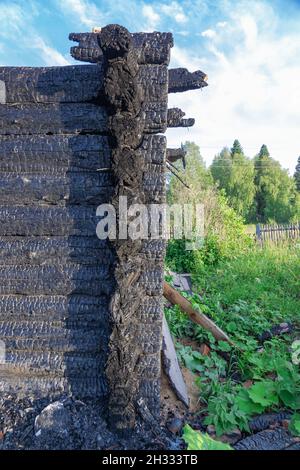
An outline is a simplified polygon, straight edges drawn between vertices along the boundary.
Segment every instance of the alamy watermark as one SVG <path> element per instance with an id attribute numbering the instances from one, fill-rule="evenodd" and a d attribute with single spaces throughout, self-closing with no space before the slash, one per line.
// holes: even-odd
<path id="1" fill-rule="evenodd" d="M 6 360 L 6 351 L 5 342 L 1 340 L 0 341 L 0 365 L 5 364 Z"/>
<path id="2" fill-rule="evenodd" d="M 103 204 L 97 207 L 96 215 L 101 218 L 97 225 L 96 232 L 99 239 L 103 240 L 107 239 L 114 240 L 125 240 L 129 239 L 134 240 L 140 239 L 144 240 L 171 239 L 185 239 L 185 250 L 192 250 L 202 248 L 204 240 L 204 204 L 175 204 L 171 205 L 165 204 L 133 204 L 128 207 L 128 201 L 126 196 L 120 196 L 118 210 L 111 204 Z"/>

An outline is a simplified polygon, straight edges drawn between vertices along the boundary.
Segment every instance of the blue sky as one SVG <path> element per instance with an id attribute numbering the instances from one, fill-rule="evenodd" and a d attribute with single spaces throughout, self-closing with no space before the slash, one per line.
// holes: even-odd
<path id="1" fill-rule="evenodd" d="M 179 146 L 181 141 L 193 140 L 199 144 L 204 158 L 209 162 L 224 145 L 230 146 L 236 137 L 240 140 L 247 156 L 253 156 L 263 143 L 267 144 L 272 155 L 293 172 L 300 149 L 300 0 L 216 0 L 152 1 L 122 0 L 18 0 L 12 1 L 0 0 L 0 64 L 8 66 L 37 66 L 66 65 L 74 63 L 68 52 L 71 44 L 68 40 L 69 32 L 91 31 L 92 27 L 113 23 L 122 24 L 132 31 L 170 31 L 174 34 L 175 46 L 172 50 L 171 67 L 183 66 L 193 70 L 200 69 L 208 74 L 209 87 L 203 90 L 171 95 L 170 106 L 179 106 L 191 117 L 196 117 L 196 124 L 192 129 L 168 130 L 169 146 Z"/>

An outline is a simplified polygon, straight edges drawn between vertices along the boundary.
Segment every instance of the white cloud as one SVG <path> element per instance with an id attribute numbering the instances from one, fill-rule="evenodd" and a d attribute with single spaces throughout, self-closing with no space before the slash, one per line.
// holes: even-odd
<path id="1" fill-rule="evenodd" d="M 225 25 L 218 33 L 217 43 L 215 36 L 207 37 L 206 50 L 200 49 L 205 58 L 197 57 L 197 50 L 192 51 L 176 46 L 172 51 L 172 66 L 182 66 L 192 70 L 199 69 L 207 73 L 209 86 L 200 91 L 193 91 L 182 94 L 169 95 L 169 106 L 180 106 L 186 113 L 187 117 L 193 117 L 197 120 L 195 126 L 188 130 L 168 130 L 169 146 L 179 146 L 181 140 L 195 140 L 200 146 L 204 157 L 210 162 L 214 156 L 224 145 L 231 146 L 234 139 L 238 138 L 249 156 L 254 156 L 263 143 L 267 144 L 272 156 L 280 161 L 283 166 L 293 171 L 299 152 L 299 139 L 300 117 L 299 111 L 300 95 L 300 66 L 297 59 L 300 55 L 300 31 L 287 31 L 280 35 L 271 28 L 264 28 L 259 12 L 241 12 Z"/>
<path id="2" fill-rule="evenodd" d="M 38 51 L 44 65 L 67 65 L 71 63 L 58 51 L 49 45 L 46 40 L 39 35 L 32 23 L 34 17 L 39 14 L 35 4 L 30 2 L 27 9 L 22 8 L 19 4 L 0 4 L 0 21 L 2 25 L 0 29 L 0 37 L 4 38 L 10 47 L 20 51 L 21 56 L 30 54 L 30 50 Z"/>
<path id="3" fill-rule="evenodd" d="M 201 36 L 204 37 L 212 39 L 213 38 L 216 36 L 216 31 L 215 31 L 211 29 L 208 29 L 206 30 L 202 32 L 201 31 Z"/>
<path id="4" fill-rule="evenodd" d="M 70 65 L 70 61 L 65 58 L 60 52 L 53 48 L 48 45 L 41 36 L 37 35 L 31 38 L 30 44 L 32 48 L 40 52 L 46 66 L 63 66 Z"/>
<path id="5" fill-rule="evenodd" d="M 241 27 L 245 35 L 245 44 L 248 49 L 253 49 L 256 45 L 258 31 L 257 30 L 257 25 L 255 19 L 250 15 L 245 15 L 240 17 L 240 21 Z"/>
<path id="6" fill-rule="evenodd" d="M 181 5 L 174 1 L 170 3 L 172 4 L 165 4 L 161 5 L 161 9 L 164 14 L 170 17 L 180 24 L 188 22 L 188 18 L 184 12 L 184 11 Z"/>
<path id="7" fill-rule="evenodd" d="M 15 4 L 10 5 L 8 4 L 0 4 L 0 20 L 1 24 L 0 33 L 1 36 L 6 37 L 10 36 L 15 33 L 18 33 L 24 22 L 24 17 L 22 9 L 19 5 Z"/>
<path id="8" fill-rule="evenodd" d="M 78 22 L 87 27 L 91 30 L 94 27 L 103 26 L 105 22 L 105 17 L 99 9 L 94 3 L 87 0 L 58 0 L 57 3 L 60 8 L 63 12 L 69 16 L 74 18 Z"/>
<path id="9" fill-rule="evenodd" d="M 160 16 L 154 9 L 151 5 L 143 5 L 142 12 L 143 16 L 147 19 L 147 26 L 145 26 L 145 29 L 150 31 L 156 28 L 158 25 L 160 21 Z"/>

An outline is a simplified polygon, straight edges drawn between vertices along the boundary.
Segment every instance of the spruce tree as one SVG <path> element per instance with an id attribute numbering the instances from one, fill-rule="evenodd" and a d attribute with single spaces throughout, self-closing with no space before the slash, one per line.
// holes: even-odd
<path id="1" fill-rule="evenodd" d="M 256 208 L 256 218 L 258 222 L 262 222 L 264 220 L 266 203 L 266 190 L 265 185 L 263 181 L 263 176 L 267 167 L 271 164 L 270 154 L 266 145 L 264 143 L 261 147 L 259 152 L 254 161 L 255 165 L 255 180 L 254 180 L 256 188 L 256 194 L 255 198 Z"/>
<path id="2" fill-rule="evenodd" d="M 246 157 L 242 152 L 242 149 L 239 142 L 235 141 L 234 145 L 230 152 L 225 146 L 220 154 L 216 155 L 211 165 L 210 169 L 214 180 L 217 184 L 219 188 L 225 190 L 229 205 L 240 215 L 248 221 L 250 219 L 252 210 L 255 192 L 254 179 L 254 169 L 253 162 Z"/>
<path id="3" fill-rule="evenodd" d="M 243 149 L 240 143 L 237 139 L 235 139 L 232 147 L 230 152 L 233 159 L 234 155 L 244 155 Z"/>
<path id="4" fill-rule="evenodd" d="M 300 192 L 300 155 L 298 158 L 297 164 L 295 170 L 294 177 L 296 184 L 297 191 Z"/>
<path id="5" fill-rule="evenodd" d="M 261 147 L 260 152 L 259 150 L 258 158 L 269 157 L 270 157 L 270 154 L 266 145 L 264 143 Z"/>

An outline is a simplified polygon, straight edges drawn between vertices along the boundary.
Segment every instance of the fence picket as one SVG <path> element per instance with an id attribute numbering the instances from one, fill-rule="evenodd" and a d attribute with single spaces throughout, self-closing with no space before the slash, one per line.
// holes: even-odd
<path id="1" fill-rule="evenodd" d="M 269 242 L 277 244 L 283 240 L 295 240 L 300 238 L 300 221 L 289 225 L 279 224 L 256 224 L 256 239 L 259 244 L 263 246 L 265 242 Z"/>

